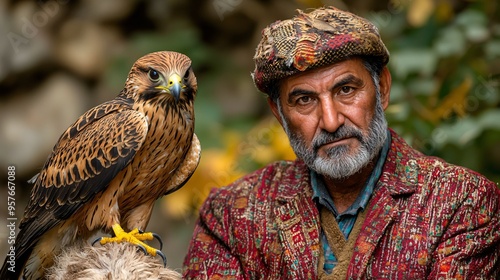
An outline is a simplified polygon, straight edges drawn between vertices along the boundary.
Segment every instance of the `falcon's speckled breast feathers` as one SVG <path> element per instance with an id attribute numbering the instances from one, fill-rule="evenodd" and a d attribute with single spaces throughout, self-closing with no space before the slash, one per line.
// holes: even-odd
<path id="1" fill-rule="evenodd" d="M 101 244 L 125 240 L 144 248 L 151 254 L 162 253 L 140 242 L 153 238 L 150 233 L 143 233 L 149 221 L 154 203 L 157 199 L 182 187 L 197 167 L 200 157 L 200 144 L 194 132 L 194 102 L 197 90 L 197 82 L 188 57 L 180 53 L 163 51 L 149 54 L 137 60 L 130 71 L 124 88 L 116 98 L 92 108 L 84 114 L 62 134 L 41 171 L 35 178 L 30 200 L 25 212 L 16 241 L 16 265 L 14 274 L 5 261 L 0 274 L 0 279 L 18 279 L 23 272 L 26 279 L 37 279 L 44 276 L 44 271 L 53 264 L 53 257 L 63 248 L 79 240 L 86 240 L 98 231 L 113 232 L 116 237 L 110 241 L 101 240 Z"/>

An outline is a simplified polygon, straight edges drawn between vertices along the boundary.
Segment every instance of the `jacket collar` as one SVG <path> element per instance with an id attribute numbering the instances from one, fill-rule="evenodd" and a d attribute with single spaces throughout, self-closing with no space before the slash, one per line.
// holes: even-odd
<path id="1" fill-rule="evenodd" d="M 286 165 L 284 169 L 276 172 L 284 173 L 280 176 L 281 182 L 280 181 L 281 186 L 277 194 L 277 199 L 279 203 L 283 204 L 287 203 L 296 199 L 299 194 L 303 195 L 312 199 L 313 191 L 310 182 L 310 177 L 309 170 L 305 163 L 302 160 L 298 159 L 293 162 L 293 163 Z"/>
<path id="2" fill-rule="evenodd" d="M 395 221 L 402 211 L 400 208 L 402 199 L 412 194 L 417 190 L 419 182 L 419 161 L 423 155 L 406 144 L 404 140 L 391 130 L 392 140 L 391 148 L 385 163 L 383 173 L 377 184 L 377 187 L 369 204 L 367 209 L 368 213 L 361 232 L 356 241 L 355 250 L 349 267 L 348 274 L 360 277 L 364 274 L 370 259 L 377 245 L 387 229 L 393 221 Z"/>
<path id="3" fill-rule="evenodd" d="M 404 140 L 392 130 L 390 130 L 392 139 L 391 147 L 384 165 L 383 171 L 378 183 L 379 187 L 387 188 L 387 190 L 392 196 L 407 195 L 414 193 L 418 187 L 419 173 L 420 169 L 419 162 L 423 155 L 409 146 Z"/>

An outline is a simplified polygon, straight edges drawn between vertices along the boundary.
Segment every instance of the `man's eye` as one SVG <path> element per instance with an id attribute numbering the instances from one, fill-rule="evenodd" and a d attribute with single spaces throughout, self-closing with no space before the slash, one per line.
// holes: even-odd
<path id="1" fill-rule="evenodd" d="M 348 86 L 343 86 L 342 88 L 341 86 L 340 93 L 340 94 L 344 95 L 352 93 L 355 90 L 352 87 Z"/>
<path id="2" fill-rule="evenodd" d="M 296 101 L 296 103 L 299 105 L 304 105 L 310 103 L 312 100 L 312 98 L 308 96 L 303 96 L 299 97 Z"/>

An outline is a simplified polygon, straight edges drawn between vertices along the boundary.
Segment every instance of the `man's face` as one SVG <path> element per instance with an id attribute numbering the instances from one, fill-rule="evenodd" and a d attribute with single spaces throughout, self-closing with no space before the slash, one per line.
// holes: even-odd
<path id="1" fill-rule="evenodd" d="M 387 124 L 383 112 L 388 105 L 389 93 L 391 79 L 387 67 L 383 70 L 379 82 L 375 85 L 370 74 L 360 59 L 351 59 L 329 66 L 309 71 L 283 79 L 280 88 L 280 96 L 277 104 L 269 101 L 274 114 L 280 121 L 288 136 L 295 152 L 310 168 L 323 175 L 336 179 L 349 177 L 359 171 L 375 158 L 383 145 L 387 135 Z"/>

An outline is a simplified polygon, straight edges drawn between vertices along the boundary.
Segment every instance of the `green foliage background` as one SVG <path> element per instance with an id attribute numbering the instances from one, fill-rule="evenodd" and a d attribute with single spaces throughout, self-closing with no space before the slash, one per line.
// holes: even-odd
<path id="1" fill-rule="evenodd" d="M 438 1 L 425 20 L 415 26 L 408 23 L 408 9 L 395 15 L 385 29 L 381 27 L 382 33 L 392 54 L 390 65 L 393 78 L 393 88 L 391 94 L 391 106 L 387 113 L 390 125 L 403 135 L 416 148 L 427 154 L 441 157 L 452 163 L 468 167 L 484 174 L 497 183 L 500 179 L 500 113 L 499 106 L 500 42 L 499 15 L 498 4 L 493 1 L 474 1 L 457 7 L 446 1 Z M 385 12 L 375 13 L 375 19 Z"/>

